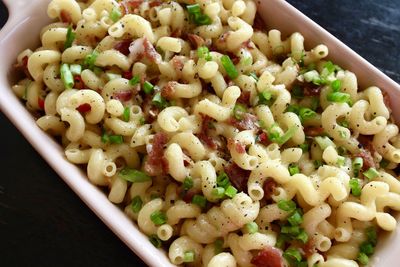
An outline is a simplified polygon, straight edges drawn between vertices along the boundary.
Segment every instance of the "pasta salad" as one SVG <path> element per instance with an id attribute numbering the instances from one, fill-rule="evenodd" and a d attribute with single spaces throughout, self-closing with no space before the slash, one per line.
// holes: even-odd
<path id="1" fill-rule="evenodd" d="M 11 88 L 35 117 L 38 127 L 57 138 L 64 148 L 67 160 L 84 168 L 91 183 L 104 188 L 110 201 L 121 207 L 156 248 L 164 248 L 172 264 L 194 266 L 247 266 L 266 267 L 299 266 L 318 267 L 367 265 L 382 231 L 394 231 L 397 225 L 393 212 L 400 209 L 400 188 L 397 166 L 400 161 L 400 132 L 391 116 L 390 101 L 387 95 L 377 87 L 359 88 L 356 76 L 328 59 L 329 48 L 322 44 L 306 49 L 303 35 L 297 32 L 285 37 L 276 29 L 269 29 L 257 13 L 257 3 L 252 0 L 121 0 L 51 0 L 46 13 L 54 22 L 44 27 L 40 34 L 41 46 L 35 50 L 27 49 L 18 54 L 16 66 L 22 78 Z"/>

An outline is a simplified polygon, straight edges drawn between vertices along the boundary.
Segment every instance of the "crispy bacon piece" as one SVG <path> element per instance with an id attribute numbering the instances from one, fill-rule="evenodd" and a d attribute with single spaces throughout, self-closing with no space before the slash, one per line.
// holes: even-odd
<path id="1" fill-rule="evenodd" d="M 250 100 L 251 93 L 249 92 L 251 91 L 242 91 L 240 96 L 237 100 L 238 103 L 247 104 L 249 104 Z"/>
<path id="2" fill-rule="evenodd" d="M 160 175 L 164 173 L 168 170 L 168 163 L 164 158 L 164 146 L 167 144 L 168 140 L 168 136 L 164 133 L 161 133 L 161 132 L 154 135 L 152 144 L 151 149 L 148 153 L 148 157 L 147 160 L 144 165 L 144 169 L 146 173 L 152 176 Z"/>
<path id="3" fill-rule="evenodd" d="M 369 169 L 371 167 L 375 168 L 376 166 L 372 155 L 376 152 L 374 151 L 376 151 L 372 141 L 372 136 L 364 135 L 359 135 L 358 138 L 360 150 L 360 153 L 359 153 L 353 156 L 357 157 L 361 157 L 363 160 L 363 165 L 362 169 L 365 171 Z"/>
<path id="4" fill-rule="evenodd" d="M 91 111 L 91 105 L 87 103 L 83 104 L 77 107 L 76 110 L 77 110 L 81 113 L 83 113 Z"/>
<path id="5" fill-rule="evenodd" d="M 162 59 L 161 55 L 158 53 L 154 47 L 146 37 L 145 36 L 143 41 L 144 51 L 144 55 L 151 61 L 155 63 L 160 63 Z"/>
<path id="6" fill-rule="evenodd" d="M 242 169 L 237 165 L 234 163 L 230 163 L 224 167 L 224 171 L 226 172 L 230 179 L 230 181 L 233 185 L 236 188 L 240 191 L 247 191 L 247 183 L 250 173 L 250 171 Z"/>
<path id="7" fill-rule="evenodd" d="M 316 252 L 315 245 L 315 239 L 312 237 L 310 237 L 306 243 L 302 246 L 302 248 L 306 257 L 308 258 L 309 257 Z"/>
<path id="8" fill-rule="evenodd" d="M 319 96 L 323 87 L 323 86 L 314 85 L 313 83 L 303 83 L 303 88 L 304 96 Z"/>
<path id="9" fill-rule="evenodd" d="M 263 132 L 258 135 L 258 139 L 260 143 L 267 146 L 267 145 L 271 144 L 271 142 L 268 137 L 268 135 L 264 132 Z"/>
<path id="10" fill-rule="evenodd" d="M 126 71 L 122 72 L 122 77 L 126 79 L 130 79 L 129 80 L 133 78 L 132 71 Z"/>
<path id="11" fill-rule="evenodd" d="M 242 47 L 245 48 L 249 49 L 253 49 L 255 48 L 251 40 L 251 39 L 248 40 L 242 43 Z"/>
<path id="12" fill-rule="evenodd" d="M 258 254 L 253 257 L 251 261 L 251 263 L 257 267 L 283 267 L 283 261 L 281 252 L 277 249 L 272 247 L 268 247 L 258 252 Z"/>
<path id="13" fill-rule="evenodd" d="M 313 137 L 321 135 L 324 133 L 324 129 L 321 127 L 320 127 L 309 126 L 304 128 L 304 133 L 305 131 L 306 136 L 310 136 Z"/>
<path id="14" fill-rule="evenodd" d="M 124 15 L 128 14 L 132 11 L 137 8 L 142 4 L 144 0 L 125 0 L 120 3 L 122 14 Z"/>
<path id="15" fill-rule="evenodd" d="M 228 143 L 227 145 L 229 149 L 235 149 L 237 153 L 242 154 L 244 154 L 246 152 L 246 148 L 245 145 L 239 142 L 238 142 L 231 138 L 228 138 Z"/>
<path id="16" fill-rule="evenodd" d="M 212 123 L 212 118 L 206 115 L 201 114 L 202 120 L 201 132 L 198 134 L 198 138 L 210 148 L 214 150 L 215 150 L 219 147 L 218 146 L 214 139 L 207 134 L 207 132 L 209 128 L 209 124 Z"/>
<path id="17" fill-rule="evenodd" d="M 28 58 L 29 60 L 28 56 L 24 56 L 21 61 L 21 62 L 18 63 L 13 66 L 18 70 L 19 70 L 23 71 L 26 77 L 31 77 L 31 76 L 28 69 L 27 64 L 28 66 Z"/>
<path id="18" fill-rule="evenodd" d="M 173 32 L 172 31 L 170 36 L 173 37 L 178 38 L 182 36 L 182 29 L 180 28 L 175 29 Z"/>
<path id="19" fill-rule="evenodd" d="M 130 51 L 129 50 L 130 44 L 132 43 L 132 39 L 126 39 L 118 42 L 114 45 L 114 49 L 120 52 L 126 56 L 129 55 Z"/>
<path id="20" fill-rule="evenodd" d="M 187 36 L 192 46 L 193 47 L 197 49 L 199 47 L 203 46 L 205 44 L 205 40 L 201 37 L 199 35 L 193 34 L 188 34 L 188 36 Z"/>
<path id="21" fill-rule="evenodd" d="M 263 20 L 259 14 L 257 12 L 253 23 L 253 29 L 255 30 L 264 31 L 266 30 L 266 26 Z"/>
<path id="22" fill-rule="evenodd" d="M 174 87 L 176 86 L 177 82 L 175 81 L 170 81 L 161 89 L 161 93 L 162 97 L 163 97 L 167 99 L 171 99 L 175 91 Z"/>
<path id="23" fill-rule="evenodd" d="M 162 58 L 160 54 L 158 53 L 154 47 L 146 37 L 141 38 L 137 39 L 130 44 L 129 49 L 130 53 L 129 56 L 131 60 L 136 61 L 141 59 L 144 57 L 148 59 L 150 61 L 157 64 L 161 62 Z"/>
<path id="24" fill-rule="evenodd" d="M 38 98 L 38 105 L 40 109 L 44 110 L 45 104 L 45 102 L 43 98 L 39 97 Z"/>
<path id="25" fill-rule="evenodd" d="M 175 70 L 181 72 L 183 69 L 184 65 L 184 61 L 185 57 L 183 56 L 174 56 L 172 59 L 172 64 Z"/>
<path id="26" fill-rule="evenodd" d="M 162 5 L 163 2 L 159 0 L 153 0 L 155 1 L 151 1 L 149 4 L 149 6 L 150 8 Z"/>
<path id="27" fill-rule="evenodd" d="M 251 130 L 256 129 L 259 127 L 256 125 L 257 119 L 258 118 L 254 115 L 249 113 L 244 113 L 242 119 L 240 120 L 238 120 L 232 117 L 228 119 L 227 123 L 239 129 L 240 130 Z"/>
<path id="28" fill-rule="evenodd" d="M 266 200 L 270 200 L 277 185 L 277 183 L 271 178 L 267 178 L 263 185 L 264 197 L 262 197 Z"/>
<path id="29" fill-rule="evenodd" d="M 85 85 L 80 75 L 75 75 L 74 78 L 74 88 L 77 89 L 84 89 L 85 87 Z"/>
<path id="30" fill-rule="evenodd" d="M 60 12 L 60 20 L 64 23 L 70 24 L 72 23 L 72 19 L 71 15 L 67 10 L 63 9 Z"/>
<path id="31" fill-rule="evenodd" d="M 152 100 L 150 96 L 146 95 L 143 102 L 143 112 L 147 123 L 151 123 L 156 119 L 158 114 L 159 114 L 160 110 L 151 103 Z"/>
<path id="32" fill-rule="evenodd" d="M 130 90 L 128 91 L 119 91 L 114 93 L 113 95 L 114 99 L 120 100 L 120 101 L 124 102 L 128 101 L 132 98 L 133 94 L 134 93 Z"/>

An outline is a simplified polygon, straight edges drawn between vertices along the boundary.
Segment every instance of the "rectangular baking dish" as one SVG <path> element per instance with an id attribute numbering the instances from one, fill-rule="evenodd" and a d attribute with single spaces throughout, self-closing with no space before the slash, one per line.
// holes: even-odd
<path id="1" fill-rule="evenodd" d="M 0 109 L 12 122 L 32 145 L 58 174 L 74 191 L 124 243 L 150 266 L 172 266 L 164 252 L 155 248 L 119 208 L 111 203 L 103 192 L 89 182 L 84 173 L 77 167 L 66 160 L 62 149 L 53 139 L 38 128 L 33 118 L 13 93 L 10 87 L 15 81 L 12 76 L 12 67 L 16 60 L 17 53 L 28 47 L 34 49 L 39 42 L 40 29 L 49 22 L 46 12 L 49 0 L 26 1 L 22 0 L 5 0 L 10 15 L 7 23 L 0 32 Z M 275 28 L 283 32 L 283 36 L 287 36 L 294 32 L 300 32 L 304 35 L 308 49 L 322 43 L 329 47 L 329 58 L 339 65 L 356 73 L 360 88 L 376 85 L 388 93 L 393 104 L 395 99 L 400 99 L 400 86 L 345 45 L 285 1 L 279 0 L 258 0 L 258 11 L 266 23 L 268 29 Z M 394 232 L 386 235 L 378 245 L 375 255 L 371 261 L 371 265 L 378 266 L 396 266 L 398 258 L 397 252 L 400 248 L 400 225 Z M 393 113 L 396 120 L 400 121 L 400 105 L 392 105 Z"/>

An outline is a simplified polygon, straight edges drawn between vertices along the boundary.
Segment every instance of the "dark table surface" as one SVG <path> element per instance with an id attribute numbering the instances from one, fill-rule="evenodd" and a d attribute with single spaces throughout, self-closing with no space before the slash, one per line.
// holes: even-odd
<path id="1" fill-rule="evenodd" d="M 5 266 L 147 266 L 118 239 L 71 190 L 56 174 L 22 136 L 1 112 L 0 117 L 0 138 L 3 144 L 1 148 L 0 205 L 0 265 Z M 306 14 L 396 81 L 400 83 L 400 0 L 366 0 L 362 1 L 330 0 L 309 1 L 289 0 L 289 2 Z M 7 15 L 6 8 L 0 6 L 1 26 L 6 21 Z"/>

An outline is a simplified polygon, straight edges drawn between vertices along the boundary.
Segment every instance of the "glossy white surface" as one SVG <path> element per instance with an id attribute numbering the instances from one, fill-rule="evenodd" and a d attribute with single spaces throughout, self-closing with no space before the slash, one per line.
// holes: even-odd
<path id="1" fill-rule="evenodd" d="M 37 127 L 31 116 L 9 88 L 13 82 L 10 72 L 15 61 L 16 56 L 19 52 L 28 47 L 34 49 L 39 40 L 39 33 L 42 26 L 49 22 L 46 13 L 48 0 L 25 1 L 21 0 L 4 0 L 10 11 L 10 19 L 0 33 L 0 108 L 33 146 L 75 192 L 99 217 L 123 241 L 139 256 L 151 266 L 172 266 L 163 252 L 153 247 L 147 239 L 125 215 L 122 211 L 111 203 L 103 193 L 90 183 L 80 169 L 65 160 L 62 148 Z M 356 73 L 361 87 L 376 85 L 388 92 L 392 102 L 400 97 L 400 86 L 359 56 L 338 40 L 284 1 L 280 0 L 261 0 L 259 10 L 269 29 L 276 28 L 287 34 L 298 31 L 305 35 L 307 49 L 322 42 L 330 48 L 330 58 L 343 67 Z M 396 231 L 386 236 L 385 240 L 379 243 L 377 250 L 372 262 L 376 266 L 400 266 L 396 260 L 400 258 L 397 254 L 400 249 L 400 226 Z M 391 104 L 396 118 L 400 119 L 400 106 Z"/>

